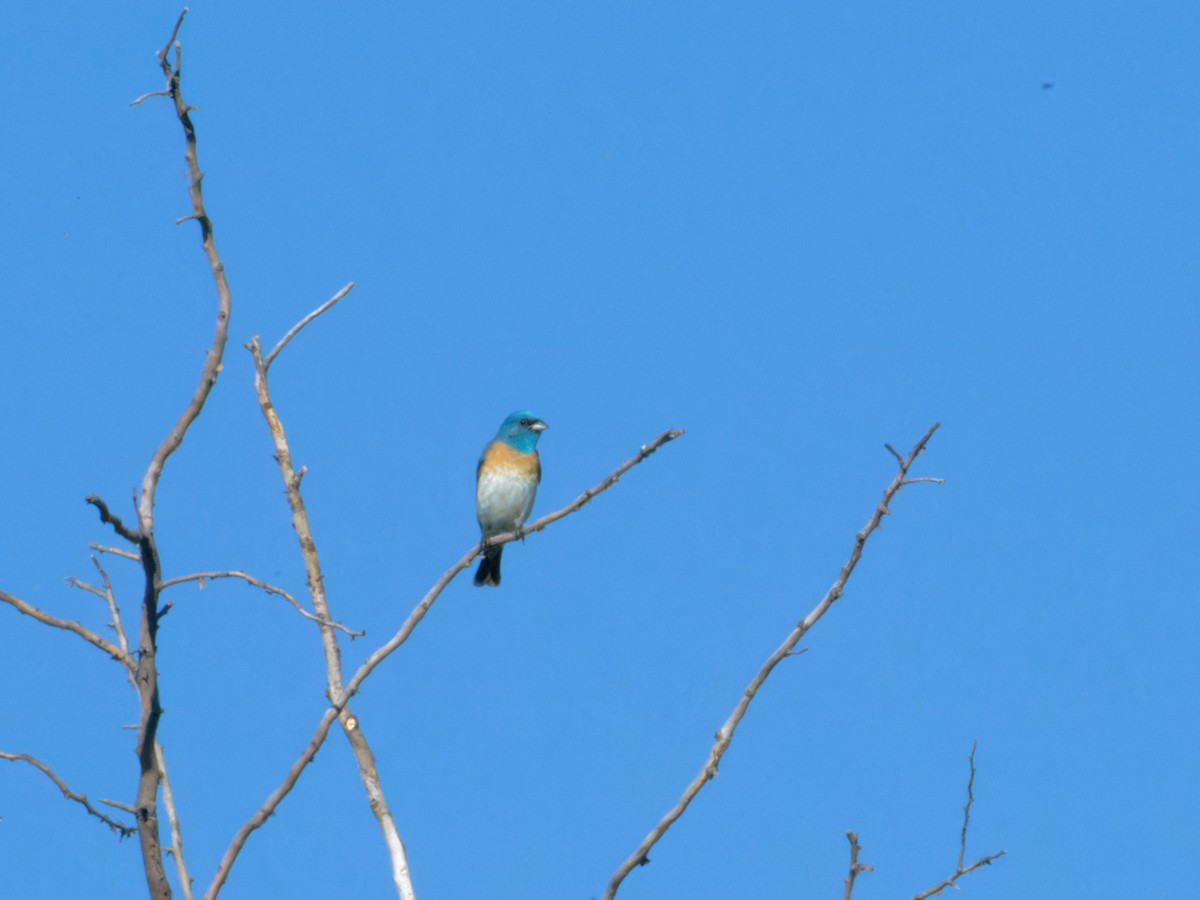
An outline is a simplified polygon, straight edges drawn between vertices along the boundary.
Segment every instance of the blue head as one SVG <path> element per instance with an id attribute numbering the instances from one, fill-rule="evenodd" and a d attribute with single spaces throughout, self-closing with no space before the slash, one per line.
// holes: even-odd
<path id="1" fill-rule="evenodd" d="M 505 419 L 498 432 L 497 438 L 520 452 L 529 453 L 535 449 L 541 432 L 548 427 L 541 419 L 527 410 L 520 410 L 512 413 Z"/>

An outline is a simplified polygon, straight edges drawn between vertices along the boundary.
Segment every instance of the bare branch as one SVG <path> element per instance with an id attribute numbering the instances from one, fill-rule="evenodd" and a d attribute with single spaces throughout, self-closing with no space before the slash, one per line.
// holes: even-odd
<path id="1" fill-rule="evenodd" d="M 869 872 L 874 871 L 872 866 L 858 863 L 858 854 L 862 848 L 858 843 L 858 836 L 853 830 L 847 830 L 846 835 L 850 844 L 850 866 L 848 874 L 844 882 L 844 900 L 850 900 L 855 879 L 862 872 Z"/>
<path id="2" fill-rule="evenodd" d="M 974 800 L 973 795 L 973 784 L 976 773 L 974 761 L 978 740 L 974 739 L 969 756 L 969 776 L 967 789 L 968 797 L 967 802 L 964 807 L 964 818 L 960 836 L 960 852 L 958 856 L 957 869 L 962 871 L 966 848 L 966 843 L 969 820 L 970 810 Z"/>
<path id="3" fill-rule="evenodd" d="M 324 588 L 324 580 L 318 553 L 300 488 L 305 469 L 295 470 L 285 430 L 271 400 L 267 373 L 270 362 L 303 327 L 334 305 L 353 288 L 353 281 L 327 302 L 304 318 L 288 332 L 264 360 L 258 338 L 253 339 L 248 346 L 254 358 L 256 394 L 275 447 L 275 455 L 292 513 L 292 521 L 306 570 L 309 592 L 319 625 L 327 668 L 328 696 L 339 708 L 337 712 L 347 739 L 353 750 L 370 807 L 382 831 L 391 861 L 394 882 L 401 900 L 415 900 L 407 852 L 385 797 L 374 756 L 361 729 L 360 723 L 347 706 L 348 697 L 343 690 L 340 653 Z"/>
<path id="4" fill-rule="evenodd" d="M 946 887 L 957 887 L 956 881 L 962 876 L 970 873 L 985 865 L 989 865 L 995 860 L 1005 855 L 1007 851 L 1003 851 L 980 858 L 968 867 L 959 869 L 951 876 L 934 886 L 914 896 L 913 900 L 921 900 L 941 894 Z"/>
<path id="5" fill-rule="evenodd" d="M 282 597 L 307 619 L 342 631 L 352 639 L 365 635 L 365 631 L 353 630 L 336 621 L 324 620 L 308 612 L 290 593 L 283 589 L 260 580 L 240 570 L 201 572 L 178 576 L 159 583 L 160 591 L 190 581 L 196 581 L 202 590 L 205 581 L 226 578 L 240 579 L 253 586 L 261 588 L 269 595 L 276 595 Z"/>
<path id="6" fill-rule="evenodd" d="M 339 715 L 339 720 L 354 753 L 371 809 L 376 818 L 384 837 L 392 867 L 393 881 L 400 900 L 416 900 L 406 849 L 384 795 L 375 758 L 362 732 L 359 720 L 350 712 L 349 708 L 344 708 Z"/>
<path id="7" fill-rule="evenodd" d="M 26 754 L 12 753 L 0 751 L 0 759 L 12 761 L 23 761 L 35 767 L 52 780 L 66 798 L 81 804 L 89 814 L 104 822 L 111 830 L 123 838 L 134 834 L 136 829 L 115 821 L 92 806 L 86 795 L 76 793 L 70 790 L 60 777 L 53 772 L 47 765 L 34 757 Z"/>
<path id="8" fill-rule="evenodd" d="M 150 897 L 160 900 L 169 900 L 171 893 L 159 839 L 157 805 L 161 775 L 154 750 L 161 713 L 156 662 L 158 621 L 170 609 L 170 604 L 160 610 L 158 581 L 161 567 L 154 529 L 154 499 L 168 458 L 177 450 L 201 412 L 222 368 L 231 308 L 231 295 L 225 271 L 214 241 L 212 223 L 207 214 L 202 193 L 203 174 L 198 163 L 195 129 L 190 117 L 191 106 L 184 101 L 181 91 L 181 48 L 176 38 L 188 10 L 184 7 L 158 57 L 166 91 L 173 101 L 174 112 L 184 134 L 192 214 L 200 226 L 203 247 L 218 295 L 215 328 L 195 389 L 178 419 L 152 455 L 141 482 L 137 499 L 139 555 L 145 578 L 134 683 L 139 695 L 141 713 L 136 748 L 140 771 L 135 803 L 138 809 L 138 835 Z M 175 68 L 171 67 L 167 53 L 175 45 Z"/>
<path id="9" fill-rule="evenodd" d="M 100 798 L 98 802 L 126 812 L 132 815 L 137 815 L 137 810 L 133 805 L 105 798 Z"/>
<path id="10" fill-rule="evenodd" d="M 330 309 L 348 294 L 354 288 L 355 283 L 351 281 L 324 303 L 308 314 L 290 329 L 268 354 L 263 358 L 263 367 L 268 368 L 276 357 L 284 348 L 306 325 L 319 316 Z"/>
<path id="11" fill-rule="evenodd" d="M 167 54 L 171 46 L 175 41 L 184 19 L 189 11 L 189 7 L 184 7 L 179 15 L 169 38 L 162 48 L 157 52 L 156 56 L 162 63 L 166 63 Z M 168 79 L 170 74 L 168 70 Z"/>
<path id="12" fill-rule="evenodd" d="M 118 647 L 75 621 L 67 620 L 53 616 L 10 594 L 0 591 L 0 601 L 7 603 L 22 613 L 52 627 L 75 633 L 88 642 L 99 648 L 114 659 L 128 667 L 133 665 L 131 658 Z"/>
<path id="13" fill-rule="evenodd" d="M 128 655 L 129 649 L 126 635 L 122 623 L 109 578 L 96 556 L 92 555 L 91 560 L 101 576 L 104 588 L 97 587 L 74 577 L 69 577 L 65 579 L 71 585 L 93 594 L 104 600 L 109 608 L 111 620 L 110 626 L 114 628 L 121 649 L 124 654 Z"/>
<path id="14" fill-rule="evenodd" d="M 72 586 L 93 594 L 103 599 L 107 599 L 103 590 L 100 588 L 85 582 L 75 577 L 68 577 L 63 579 Z"/>
<path id="15" fill-rule="evenodd" d="M 338 710 L 331 707 L 325 711 L 313 736 L 299 757 L 289 770 L 284 780 L 268 797 L 248 821 L 241 826 L 223 856 L 211 883 L 203 896 L 205 900 L 214 900 L 227 879 L 232 866 L 250 834 L 262 826 L 275 811 L 281 801 L 293 788 L 303 771 L 312 760 L 324 742 L 330 727 L 337 718 Z"/>
<path id="16" fill-rule="evenodd" d="M 964 818 L 961 830 L 959 853 L 955 872 L 951 876 L 922 892 L 914 895 L 913 900 L 921 900 L 941 894 L 945 888 L 953 887 L 957 890 L 957 881 L 961 876 L 968 874 L 985 865 L 989 865 L 995 860 L 1006 854 L 1005 850 L 981 858 L 964 868 L 967 835 L 971 807 L 974 801 L 973 794 L 973 784 L 976 772 L 974 760 L 978 740 L 973 742 L 969 758 L 968 800 L 964 808 Z"/>
<path id="17" fill-rule="evenodd" d="M 152 97 L 163 96 L 170 96 L 170 91 L 164 89 L 155 91 L 148 92 L 131 101 L 130 106 L 133 107 Z"/>
<path id="18" fill-rule="evenodd" d="M 176 115 L 183 129 L 186 144 L 185 155 L 190 177 L 189 192 L 194 216 L 201 226 L 202 246 L 208 260 L 218 296 L 218 308 L 214 335 L 203 366 L 198 384 L 189 403 L 151 459 L 142 482 L 138 504 L 140 531 L 149 538 L 153 535 L 153 511 L 155 494 L 166 460 L 181 444 L 189 428 L 198 416 L 221 370 L 231 308 L 231 295 L 224 268 L 214 242 L 212 224 L 205 209 L 202 190 L 203 174 L 198 163 L 195 132 L 190 116 L 190 108 L 181 95 L 179 66 L 173 71 L 167 58 L 168 51 L 175 40 L 188 10 L 185 6 L 176 22 L 170 37 L 158 55 L 166 85 L 165 90 L 174 102 Z M 176 43 L 178 61 L 180 51 Z"/>
<path id="19" fill-rule="evenodd" d="M 127 637 L 120 614 L 120 610 L 115 598 L 109 577 L 97 557 L 93 555 L 90 557 L 94 565 L 101 576 L 103 587 L 103 596 L 109 608 L 112 626 L 117 637 L 119 645 L 124 653 L 128 656 L 129 648 Z"/>
<path id="20" fill-rule="evenodd" d="M 342 299 L 353 287 L 352 281 L 329 300 L 296 324 L 264 359 L 261 353 L 261 346 L 257 336 L 248 346 L 254 358 L 256 392 L 275 447 L 275 455 L 292 513 L 292 521 L 305 565 L 310 596 L 319 622 L 327 668 L 328 697 L 338 706 L 337 713 L 347 739 L 353 750 L 370 807 L 381 829 L 389 854 L 395 886 L 401 900 L 415 900 L 407 852 L 384 794 L 375 759 L 359 722 L 347 706 L 349 696 L 343 691 L 340 652 L 333 630 L 319 557 L 300 488 L 305 469 L 295 470 L 285 430 L 271 399 L 267 372 L 271 361 L 302 328 Z"/>
<path id="21" fill-rule="evenodd" d="M 118 534 L 135 544 L 140 544 L 141 536 L 137 530 L 130 529 L 124 525 L 120 518 L 111 514 L 105 502 L 95 494 L 86 496 L 85 501 L 98 509 L 102 523 L 111 525 Z"/>
<path id="22" fill-rule="evenodd" d="M 136 553 L 118 548 L 92 543 L 89 548 L 102 553 L 106 553 L 116 555 L 140 563 L 141 557 Z"/>
<path id="23" fill-rule="evenodd" d="M 900 462 L 898 472 L 886 489 L 881 500 L 864 528 L 857 534 L 850 557 L 824 598 L 799 622 L 780 646 L 766 661 L 741 695 L 732 713 L 716 734 L 713 746 L 701 771 L 686 788 L 678 802 L 667 812 L 635 850 L 615 871 L 605 890 L 604 900 L 612 900 L 624 880 L 633 869 L 648 862 L 648 852 L 680 817 L 703 787 L 717 775 L 720 761 L 729 746 L 734 733 L 759 689 L 778 663 L 789 656 L 798 642 L 840 597 L 861 556 L 865 543 L 889 512 L 889 504 L 900 489 L 910 468 L 940 425 L 935 423 Z"/>
<path id="24" fill-rule="evenodd" d="M 254 360 L 256 394 L 274 444 L 275 455 L 292 513 L 292 524 L 298 539 L 306 571 L 308 589 L 316 616 L 327 622 L 331 621 L 324 586 L 324 580 L 313 534 L 295 471 L 285 430 L 270 395 L 267 366 L 261 352 L 261 342 L 256 336 L 248 345 Z M 320 624 L 323 648 L 327 669 L 329 696 L 335 703 L 342 692 L 342 676 L 339 647 L 333 629 Z"/>
<path id="25" fill-rule="evenodd" d="M 182 891 L 186 900 L 193 900 L 192 887 L 192 880 L 188 872 L 184 857 L 182 833 L 167 772 L 162 745 L 156 741 L 155 746 L 156 761 L 161 774 L 164 805 L 167 811 L 170 830 L 172 838 L 172 845 L 166 849 L 174 858 Z"/>

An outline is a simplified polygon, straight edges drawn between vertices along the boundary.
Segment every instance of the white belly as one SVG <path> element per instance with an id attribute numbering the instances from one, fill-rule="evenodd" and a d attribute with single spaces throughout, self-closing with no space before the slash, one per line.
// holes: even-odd
<path id="1" fill-rule="evenodd" d="M 482 529 L 488 536 L 514 530 L 519 525 L 525 522 L 532 508 L 538 483 L 533 476 L 518 473 L 510 469 L 503 469 L 496 473 L 485 473 L 480 476 L 477 487 L 477 515 Z"/>

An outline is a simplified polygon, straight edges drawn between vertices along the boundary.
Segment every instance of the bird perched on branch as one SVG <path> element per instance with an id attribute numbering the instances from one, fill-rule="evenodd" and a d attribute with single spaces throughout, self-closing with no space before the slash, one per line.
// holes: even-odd
<path id="1" fill-rule="evenodd" d="M 491 536 L 519 530 L 530 514 L 541 475 L 540 462 L 536 448 L 541 432 L 547 428 L 547 424 L 530 412 L 523 410 L 514 412 L 506 418 L 494 439 L 485 447 L 477 468 L 477 516 L 485 543 Z M 500 563 L 503 545 L 484 546 L 482 560 L 474 578 L 474 584 L 498 586 L 500 582 Z"/>

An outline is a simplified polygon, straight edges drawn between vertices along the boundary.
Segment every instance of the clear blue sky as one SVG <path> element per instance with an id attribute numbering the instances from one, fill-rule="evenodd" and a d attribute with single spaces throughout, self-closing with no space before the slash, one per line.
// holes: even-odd
<path id="1" fill-rule="evenodd" d="M 762 661 L 829 587 L 895 467 L 883 443 L 907 449 L 935 419 L 945 423 L 914 472 L 948 481 L 905 489 L 840 602 L 759 695 L 713 783 L 621 891 L 626 899 L 839 896 L 853 827 L 875 872 L 860 877 L 856 898 L 910 896 L 953 870 L 971 740 L 980 739 L 969 858 L 1004 848 L 1010 855 L 961 884 L 967 898 L 1188 896 L 1196 883 L 1180 856 L 1199 830 L 1195 552 L 1200 204 L 1200 8 L 1192 3 L 455 3 L 248 4 L 199 0 L 182 29 L 186 97 L 195 104 L 206 197 L 235 298 L 226 366 L 204 415 L 169 466 L 158 495 L 158 533 L 166 575 L 239 567 L 302 594 L 305 581 L 242 342 L 271 341 L 350 279 L 358 289 L 288 348 L 272 370 L 275 399 L 291 435 L 336 616 L 369 634 L 343 650 L 350 667 L 393 632 L 431 582 L 476 540 L 472 473 L 480 449 L 509 410 L 528 406 L 548 421 L 536 515 L 565 504 L 667 426 L 689 431 L 584 511 L 506 552 L 503 588 L 484 592 L 462 576 L 356 700 L 425 900 L 592 898 L 699 769 L 713 735 Z M 82 498 L 95 491 L 123 512 L 149 458 L 193 388 L 211 333 L 216 299 L 186 202 L 181 134 L 166 101 L 128 102 L 162 85 L 154 58 L 180 9 L 170 4 L 13 3 L 0 26 L 0 266 L 5 292 L 0 401 L 0 588 L 100 629 L 103 606 L 62 579 L 93 576 L 87 544 L 114 540 Z M 233 833 L 283 777 L 323 710 L 323 665 L 317 632 L 281 602 L 237 584 L 177 588 L 160 636 L 162 729 L 193 872 L 204 886 Z M 74 638 L 2 609 L 0 749 L 36 754 L 91 798 L 132 796 L 134 698 L 117 665 Z M 335 734 L 275 818 L 250 840 L 223 897 L 393 897 L 384 850 L 342 736 Z M 126 897 L 143 889 L 136 841 L 118 842 L 30 768 L 0 765 L 0 893 L 6 898 Z M 131 618 L 139 580 L 132 564 L 108 562 Z"/>

